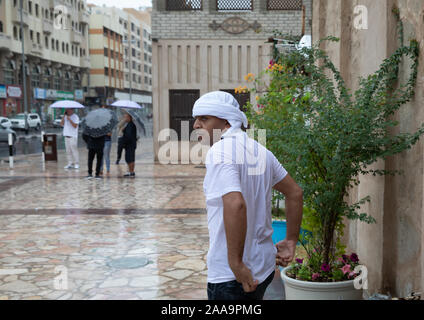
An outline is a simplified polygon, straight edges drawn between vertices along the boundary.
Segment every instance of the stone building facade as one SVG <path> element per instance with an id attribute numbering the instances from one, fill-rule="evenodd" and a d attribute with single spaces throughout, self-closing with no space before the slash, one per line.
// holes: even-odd
<path id="1" fill-rule="evenodd" d="M 360 176 L 360 185 L 350 192 L 350 202 L 355 203 L 369 194 L 372 202 L 362 208 L 377 220 L 376 224 L 369 225 L 359 222 L 348 222 L 345 238 L 349 250 L 357 252 L 362 263 L 368 268 L 369 292 L 390 293 L 395 296 L 404 296 L 424 290 L 424 209 L 423 205 L 424 187 L 424 137 L 413 148 L 393 157 L 375 164 L 375 168 L 391 170 L 404 170 L 403 175 L 380 177 Z M 397 31 L 397 20 L 392 11 L 394 6 L 398 7 L 403 25 L 405 42 L 411 39 L 416 39 L 420 45 L 419 67 L 415 97 L 400 109 L 393 118 L 399 122 L 399 132 L 414 132 L 424 123 L 424 111 L 423 107 L 424 95 L 424 2 L 420 0 L 354 0 L 350 1 L 328 0 L 321 0 L 313 2 L 313 38 L 314 42 L 327 36 L 336 36 L 342 40 L 338 43 L 327 43 L 323 46 L 340 70 L 348 86 L 354 91 L 358 86 L 358 80 L 377 70 L 382 61 L 393 53 L 400 46 Z M 409 75 L 409 62 L 405 60 L 400 69 L 400 79 L 405 80 Z"/>
<path id="2" fill-rule="evenodd" d="M 263 39 L 272 34 L 274 30 L 278 30 L 286 34 L 298 35 L 302 33 L 303 23 L 303 14 L 305 14 L 304 34 L 311 34 L 311 25 L 312 13 L 311 6 L 312 0 L 283 0 L 271 1 L 274 3 L 281 3 L 281 7 L 287 10 L 270 10 L 267 8 L 268 0 L 241 1 L 225 0 L 221 1 L 213 0 L 197 0 L 191 2 L 197 5 L 195 10 L 190 10 L 188 15 L 186 10 L 167 10 L 167 0 L 153 0 L 154 6 L 152 25 L 154 32 L 154 37 L 164 39 L 200 39 L 204 40 L 209 39 L 213 40 L 220 39 L 235 39 L 221 28 L 215 31 L 211 28 L 210 24 L 214 22 L 221 23 L 227 18 L 235 16 L 241 17 L 251 23 L 257 21 L 260 25 L 256 32 L 252 29 L 237 35 L 237 39 L 244 40 L 252 40 Z M 302 10 L 301 6 L 305 6 L 305 13 Z"/>
<path id="3" fill-rule="evenodd" d="M 247 101 L 254 102 L 254 98 L 248 94 L 235 95 L 234 88 L 246 85 L 244 78 L 249 72 L 257 75 L 266 68 L 272 55 L 272 45 L 266 41 L 273 36 L 274 29 L 285 35 L 299 36 L 311 33 L 312 0 L 277 0 L 277 8 L 282 10 L 271 10 L 270 0 L 241 1 L 231 0 L 193 0 L 189 5 L 184 1 L 153 0 L 152 24 L 153 58 L 153 103 L 154 125 L 154 144 L 156 159 L 161 146 L 168 142 L 158 140 L 159 134 L 163 129 L 171 128 L 177 132 L 179 142 L 182 137 L 181 121 L 189 121 L 190 132 L 193 123 L 191 112 L 194 101 L 200 96 L 210 91 L 223 90 L 233 93 L 242 105 Z M 181 157 L 182 151 L 178 158 L 185 163 Z"/>

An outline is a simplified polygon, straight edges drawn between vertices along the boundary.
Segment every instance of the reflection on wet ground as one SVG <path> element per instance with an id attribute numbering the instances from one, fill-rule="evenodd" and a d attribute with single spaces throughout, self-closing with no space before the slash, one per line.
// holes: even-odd
<path id="1" fill-rule="evenodd" d="M 17 141 L 15 145 L 15 155 L 25 155 L 41 153 L 42 151 L 41 132 L 35 132 L 27 135 L 23 134 L 19 135 Z M 58 150 L 65 150 L 65 143 L 61 131 L 48 130 L 50 131 L 45 133 L 50 134 L 56 134 L 57 138 L 57 146 Z M 9 146 L 5 143 L 0 143 L 0 158 L 4 158 L 9 156 Z M 82 148 L 85 146 L 80 133 L 78 141 L 78 146 Z"/>

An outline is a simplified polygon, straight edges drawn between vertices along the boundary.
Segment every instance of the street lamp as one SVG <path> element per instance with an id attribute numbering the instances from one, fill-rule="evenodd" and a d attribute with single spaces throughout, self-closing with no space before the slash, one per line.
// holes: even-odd
<path id="1" fill-rule="evenodd" d="M 124 40 L 123 41 L 124 45 L 125 44 L 129 43 L 129 52 L 130 58 L 129 65 L 130 75 L 129 73 L 130 79 L 130 86 L 129 90 L 130 100 L 132 100 L 132 71 L 131 73 L 132 67 L 132 49 L 131 44 L 134 43 L 135 45 L 136 41 L 135 39 L 130 40 L 132 41 Z"/>
<path id="2" fill-rule="evenodd" d="M 20 32 L 22 48 L 22 78 L 23 84 L 24 98 L 25 122 L 25 126 L 26 134 L 28 131 L 28 118 L 27 120 L 28 114 L 27 91 L 26 82 L 26 74 L 25 69 L 26 69 L 24 48 L 25 49 L 24 42 L 24 38 L 23 17 L 23 0 L 20 0 Z"/>

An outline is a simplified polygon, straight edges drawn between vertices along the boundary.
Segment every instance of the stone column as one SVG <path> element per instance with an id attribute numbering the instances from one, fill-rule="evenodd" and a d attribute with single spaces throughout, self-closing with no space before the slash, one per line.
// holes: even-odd
<path id="1" fill-rule="evenodd" d="M 210 14 L 213 14 L 217 12 L 217 0 L 203 0 L 204 10 L 205 11 Z"/>
<path id="2" fill-rule="evenodd" d="M 253 5 L 253 11 L 256 12 L 263 13 L 267 13 L 267 0 L 254 0 Z"/>

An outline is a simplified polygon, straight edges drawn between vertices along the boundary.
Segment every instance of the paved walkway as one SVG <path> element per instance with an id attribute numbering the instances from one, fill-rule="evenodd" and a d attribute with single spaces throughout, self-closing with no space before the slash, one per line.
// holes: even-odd
<path id="1" fill-rule="evenodd" d="M 152 139 L 143 139 L 136 158 L 136 179 L 121 178 L 126 171 L 126 165 L 112 165 L 111 174 L 102 180 L 85 180 L 87 151 L 80 148 L 81 170 L 64 170 L 66 156 L 59 151 L 59 162 L 42 163 L 40 155 L 17 157 L 15 170 L 9 170 L 7 163 L 0 163 L 0 299 L 206 299 L 206 255 L 208 247 L 208 234 L 202 185 L 205 169 L 190 165 L 172 165 L 164 166 L 153 162 Z M 282 299 L 282 286 L 278 275 L 266 295 L 266 299 Z M 116 144 L 112 146 L 112 164 L 115 159 Z"/>

